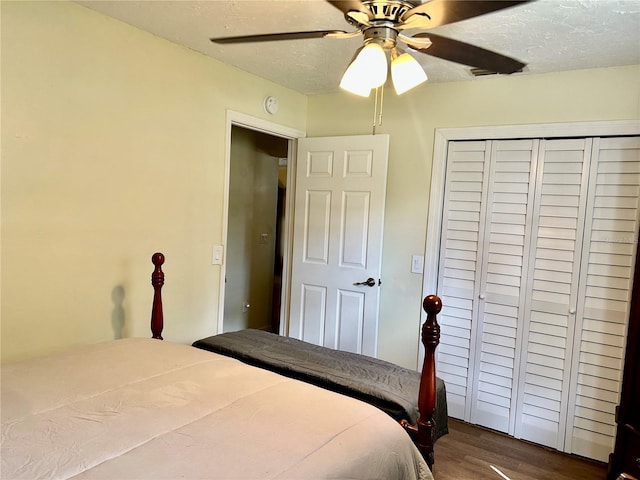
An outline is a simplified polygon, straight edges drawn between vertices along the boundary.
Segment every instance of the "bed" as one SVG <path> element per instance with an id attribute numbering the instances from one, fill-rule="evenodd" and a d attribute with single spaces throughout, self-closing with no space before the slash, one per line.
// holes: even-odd
<path id="1" fill-rule="evenodd" d="M 245 329 L 207 337 L 192 343 L 195 347 L 236 358 L 246 363 L 353 397 L 377 407 L 399 422 L 416 426 L 420 415 L 418 403 L 421 373 L 382 360 L 355 353 L 337 350 L 312 344 L 293 338 L 278 335 L 261 330 Z M 436 408 L 433 415 L 435 424 L 433 441 L 448 433 L 448 421 L 445 384 L 440 378 L 436 378 Z"/>
<path id="2" fill-rule="evenodd" d="M 431 441 L 430 418 L 423 413 L 431 408 L 430 373 L 423 371 L 420 394 L 421 414 L 416 426 L 402 426 L 382 410 L 361 401 L 221 355 L 188 346 L 161 341 L 163 321 L 161 295 L 163 254 L 154 254 L 152 339 L 121 339 L 78 348 L 62 353 L 2 366 L 2 400 L 1 475 L 3 479 L 69 478 L 82 479 L 320 479 L 324 478 L 404 480 L 432 480 L 427 453 L 418 451 Z M 435 323 L 435 312 L 431 312 L 426 324 Z M 428 367 L 433 350 L 428 349 L 425 358 Z"/>

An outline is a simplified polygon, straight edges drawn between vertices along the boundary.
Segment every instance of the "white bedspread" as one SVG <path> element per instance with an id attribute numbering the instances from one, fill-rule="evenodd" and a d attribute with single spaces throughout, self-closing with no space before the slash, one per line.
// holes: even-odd
<path id="1" fill-rule="evenodd" d="M 63 354 L 2 366 L 2 398 L 1 479 L 65 478 L 90 479 L 321 479 L 404 480 L 433 478 L 421 456 L 403 429 L 384 413 L 359 401 L 243 364 L 233 359 L 185 346 L 149 339 L 125 339 L 74 350 Z"/>

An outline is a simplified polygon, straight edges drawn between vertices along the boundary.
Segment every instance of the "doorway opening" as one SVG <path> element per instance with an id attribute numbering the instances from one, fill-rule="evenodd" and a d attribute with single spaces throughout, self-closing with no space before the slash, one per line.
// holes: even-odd
<path id="1" fill-rule="evenodd" d="M 276 333 L 280 333 L 281 305 L 285 248 L 285 221 L 289 148 L 289 139 L 232 124 L 231 131 L 228 195 L 227 244 L 224 297 L 223 328 L 225 332 L 249 328 L 259 329 Z"/>

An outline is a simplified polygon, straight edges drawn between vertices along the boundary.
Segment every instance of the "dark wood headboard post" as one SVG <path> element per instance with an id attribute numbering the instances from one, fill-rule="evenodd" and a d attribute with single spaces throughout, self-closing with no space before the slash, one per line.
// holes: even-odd
<path id="1" fill-rule="evenodd" d="M 424 457 L 430 469 L 432 469 L 434 461 L 433 439 L 436 425 L 433 417 L 436 407 L 436 381 L 435 352 L 440 340 L 440 327 L 436 318 L 442 307 L 441 299 L 435 295 L 430 295 L 424 298 L 423 307 L 428 316 L 422 328 L 422 342 L 425 348 L 425 352 L 421 376 L 418 404 L 420 414 L 416 427 L 403 420 L 402 424 L 412 436 L 418 448 Z"/>
<path id="2" fill-rule="evenodd" d="M 151 282 L 154 289 L 154 294 L 151 318 L 151 324 L 152 338 L 162 340 L 163 320 L 163 314 L 161 292 L 162 287 L 164 283 L 164 274 L 161 267 L 165 260 L 163 253 L 155 253 L 152 257 L 152 263 L 154 264 L 155 268 L 151 276 Z"/>

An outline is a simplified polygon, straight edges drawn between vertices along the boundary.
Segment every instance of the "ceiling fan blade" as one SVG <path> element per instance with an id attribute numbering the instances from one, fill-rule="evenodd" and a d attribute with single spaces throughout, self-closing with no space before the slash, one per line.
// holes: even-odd
<path id="1" fill-rule="evenodd" d="M 290 40 L 324 38 L 331 35 L 338 35 L 347 34 L 347 32 L 338 30 L 326 30 L 322 31 L 311 31 L 295 32 L 279 33 L 255 35 L 213 38 L 209 39 L 213 42 L 220 44 L 230 44 L 273 41 Z"/>
<path id="2" fill-rule="evenodd" d="M 403 15 L 402 20 L 406 21 L 412 16 L 416 14 L 429 17 L 429 28 L 433 28 L 490 13 L 521 4 L 530 2 L 535 0 L 489 0 L 485 1 L 473 0 L 430 0 L 409 10 Z"/>
<path id="3" fill-rule="evenodd" d="M 429 33 L 420 33 L 413 36 L 420 38 L 428 37 L 432 43 L 431 47 L 414 49 L 420 52 L 443 59 L 497 73 L 504 74 L 509 74 L 517 72 L 527 65 L 512 58 L 459 41 L 436 35 Z"/>
<path id="4" fill-rule="evenodd" d="M 373 15 L 371 11 L 359 0 L 325 0 L 329 3 L 341 11 L 346 15 L 350 12 L 360 12 L 366 15 L 370 21 L 373 19 Z"/>

